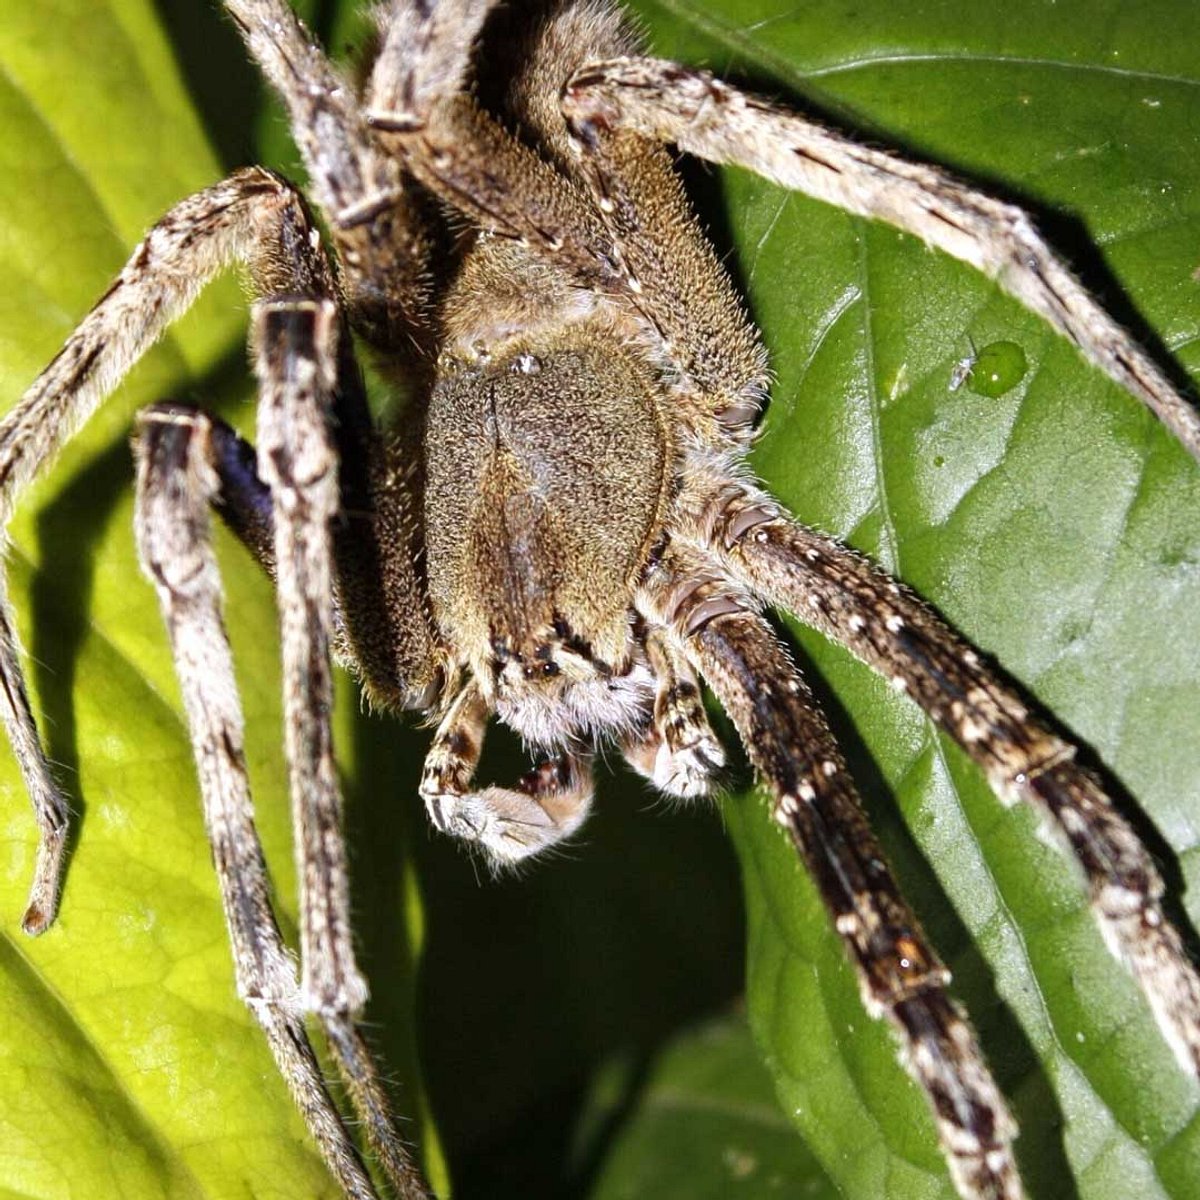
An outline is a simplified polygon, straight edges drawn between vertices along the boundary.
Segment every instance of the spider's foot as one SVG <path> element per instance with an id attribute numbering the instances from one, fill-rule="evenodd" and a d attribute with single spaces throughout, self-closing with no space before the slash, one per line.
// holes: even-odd
<path id="1" fill-rule="evenodd" d="M 660 746 L 656 755 L 652 783 L 665 793 L 687 799 L 704 797 L 710 794 L 715 785 L 717 776 L 726 763 L 724 751 L 715 737 L 707 736 L 683 746 L 673 747 L 667 744 Z"/>
<path id="2" fill-rule="evenodd" d="M 631 767 L 667 796 L 683 799 L 703 798 L 711 794 L 726 760 L 724 749 L 705 721 L 703 725 L 691 724 L 680 730 L 670 729 L 666 738 L 653 732 L 641 741 L 627 744 L 624 748 L 624 756 Z M 671 736 L 672 732 L 682 736 Z"/>
<path id="3" fill-rule="evenodd" d="M 461 794 L 430 790 L 422 792 L 430 819 L 439 831 L 480 845 L 497 865 L 513 864 L 535 855 L 570 836 L 580 827 L 590 807 L 592 794 L 591 773 L 574 758 L 564 757 L 543 763 L 521 779 L 517 788 L 493 787 Z"/>
<path id="4" fill-rule="evenodd" d="M 42 793 L 35 804 L 40 826 L 34 873 L 26 909 L 21 922 L 23 932 L 30 936 L 39 936 L 53 924 L 58 911 L 67 842 L 69 810 L 65 800 L 57 790 L 51 788 Z"/>

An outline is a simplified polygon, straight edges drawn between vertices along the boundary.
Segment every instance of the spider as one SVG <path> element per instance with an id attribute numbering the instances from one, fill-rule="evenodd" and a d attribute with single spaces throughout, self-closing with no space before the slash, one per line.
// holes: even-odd
<path id="1" fill-rule="evenodd" d="M 164 410 L 160 409 L 160 417 L 157 422 L 165 427 L 172 428 L 179 425 L 179 420 L 182 414 L 177 410 Z"/>

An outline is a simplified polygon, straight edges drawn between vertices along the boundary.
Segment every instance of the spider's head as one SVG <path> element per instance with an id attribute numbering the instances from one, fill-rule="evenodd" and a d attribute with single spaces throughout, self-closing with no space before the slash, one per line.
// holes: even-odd
<path id="1" fill-rule="evenodd" d="M 649 672 L 635 655 L 627 627 L 618 662 L 600 659 L 591 645 L 574 633 L 566 620 L 560 616 L 521 648 L 506 636 L 493 637 L 491 667 L 479 682 L 500 717 L 532 744 L 546 748 L 561 748 L 578 739 L 590 744 L 609 733 L 625 734 L 643 721 L 654 694 Z"/>

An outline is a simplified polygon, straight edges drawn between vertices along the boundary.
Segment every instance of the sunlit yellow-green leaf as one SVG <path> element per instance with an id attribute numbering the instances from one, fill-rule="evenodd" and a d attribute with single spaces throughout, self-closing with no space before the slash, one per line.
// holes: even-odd
<path id="1" fill-rule="evenodd" d="M 180 705 L 153 593 L 138 573 L 132 538 L 131 414 L 142 404 L 168 396 L 233 412 L 247 395 L 243 362 L 245 303 L 235 280 L 217 283 L 65 452 L 56 470 L 34 490 L 14 525 L 9 572 L 43 736 L 77 813 L 77 850 L 72 856 L 60 921 L 37 942 L 22 936 L 18 924 L 32 863 L 32 820 L 20 777 L 7 750 L 0 758 L 0 913 L 0 1191 L 30 1197 L 333 1197 L 336 1193 L 249 1015 L 237 998 Z M 145 228 L 174 202 L 224 174 L 181 77 L 158 11 L 149 0 L 63 0 L 43 5 L 6 5 L 0 23 L 0 404 L 12 404 L 120 267 Z M 290 837 L 282 772 L 275 620 L 269 587 L 236 551 L 229 555 L 228 600 L 262 829 L 286 921 L 294 908 Z M 409 963 L 404 840 L 386 815 L 356 816 L 378 849 L 360 856 L 378 868 L 359 895 L 380 916 L 364 934 L 368 957 L 388 953 L 381 977 L 393 985 L 374 1015 L 389 1027 L 389 1061 L 412 1083 Z M 367 764 L 385 780 L 391 767 L 347 700 L 340 726 L 343 759 L 352 777 Z"/>

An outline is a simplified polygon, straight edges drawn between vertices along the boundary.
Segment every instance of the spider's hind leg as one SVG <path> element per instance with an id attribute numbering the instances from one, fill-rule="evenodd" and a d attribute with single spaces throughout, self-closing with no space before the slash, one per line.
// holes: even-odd
<path id="1" fill-rule="evenodd" d="M 225 0 L 225 7 L 241 33 L 249 51 L 287 107 L 291 131 L 309 172 L 312 196 L 323 211 L 340 261 L 347 304 L 356 330 L 413 370 L 423 370 L 433 346 L 427 315 L 433 302 L 430 262 L 434 244 L 430 207 L 414 194 L 395 159 L 372 139 L 361 114 L 354 86 L 337 71 L 286 0 Z"/>
<path id="2" fill-rule="evenodd" d="M 1111 951 L 1130 967 L 1181 1067 L 1200 1076 L 1200 976 L 1161 906 L 1165 887 L 1149 853 L 1095 778 L 1075 761 L 1075 747 L 1046 728 L 1007 684 L 926 605 L 859 555 L 795 522 L 767 495 L 737 483 L 718 492 L 697 523 L 693 536 L 721 557 L 722 566 L 749 589 L 837 641 L 912 697 L 985 773 L 994 792 L 1005 801 L 1030 803 L 1077 864 L 1087 885 L 1100 929 Z"/>

